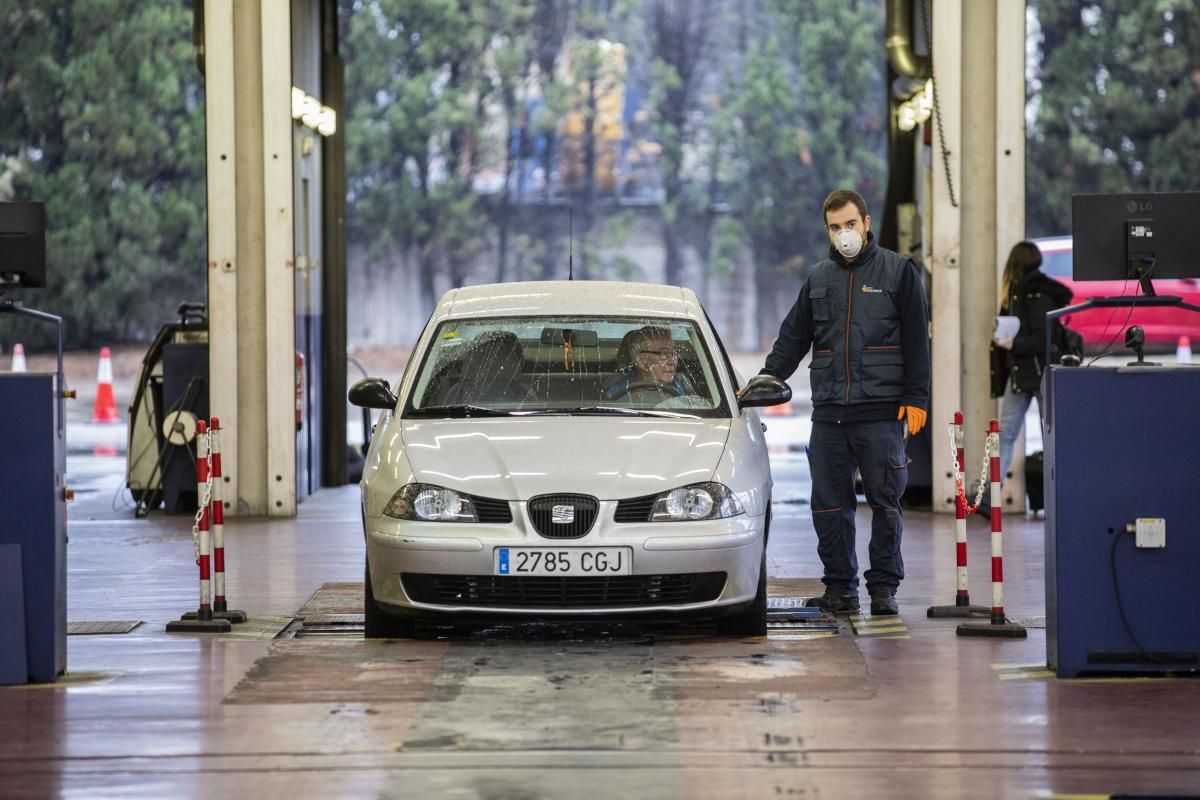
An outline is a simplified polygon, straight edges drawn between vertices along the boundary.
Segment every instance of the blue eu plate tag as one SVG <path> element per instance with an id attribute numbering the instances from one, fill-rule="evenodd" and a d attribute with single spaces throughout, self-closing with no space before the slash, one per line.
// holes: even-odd
<path id="1" fill-rule="evenodd" d="M 498 574 L 505 575 L 510 574 L 509 549 L 507 548 L 499 548 L 499 555 Z"/>

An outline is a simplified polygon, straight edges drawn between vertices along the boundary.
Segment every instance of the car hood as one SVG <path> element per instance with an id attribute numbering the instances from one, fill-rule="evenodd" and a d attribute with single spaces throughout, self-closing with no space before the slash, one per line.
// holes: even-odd
<path id="1" fill-rule="evenodd" d="M 725 448 L 730 429 L 730 419 L 680 420 L 653 418 L 575 417 L 522 419 L 442 420 L 397 420 L 411 475 L 396 474 L 397 484 L 410 480 L 436 484 L 477 495 L 516 501 L 547 493 L 584 493 L 606 500 L 640 496 L 711 479 Z"/>

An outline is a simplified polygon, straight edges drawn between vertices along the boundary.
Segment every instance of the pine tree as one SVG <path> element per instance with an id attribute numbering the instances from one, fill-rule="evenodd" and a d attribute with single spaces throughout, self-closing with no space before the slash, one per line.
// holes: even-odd
<path id="1" fill-rule="evenodd" d="M 1038 58 L 1029 90 L 1032 123 L 1028 129 L 1027 231 L 1030 236 L 1059 235 L 1071 232 L 1071 194 L 1087 192 L 1162 191 L 1194 190 L 1200 169 L 1200 9 L 1193 0 L 1125 0 L 1120 4 L 1081 4 L 1072 0 L 1036 0 Z"/>
<path id="2" fill-rule="evenodd" d="M 0 191 L 11 199 L 44 201 L 47 208 L 47 289 L 24 293 L 25 303 L 64 316 L 68 345 L 94 345 L 151 336 L 160 323 L 171 318 L 178 301 L 204 299 L 206 275 L 205 157 L 202 84 L 192 53 L 190 11 L 178 3 L 141 3 L 134 0 L 79 0 L 63 3 L 0 0 L 0 145 Z M 44 333 L 30 330 L 29 336 L 45 343 Z"/>

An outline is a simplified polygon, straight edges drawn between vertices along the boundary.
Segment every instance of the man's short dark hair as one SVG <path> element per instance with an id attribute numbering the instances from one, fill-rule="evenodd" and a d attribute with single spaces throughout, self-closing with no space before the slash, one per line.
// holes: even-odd
<path id="1" fill-rule="evenodd" d="M 865 201 L 859 193 L 849 189 L 838 189 L 829 194 L 823 205 L 823 221 L 827 221 L 827 216 L 830 211 L 835 211 L 853 203 L 856 207 L 861 218 L 865 219 L 867 215 L 867 210 Z"/>

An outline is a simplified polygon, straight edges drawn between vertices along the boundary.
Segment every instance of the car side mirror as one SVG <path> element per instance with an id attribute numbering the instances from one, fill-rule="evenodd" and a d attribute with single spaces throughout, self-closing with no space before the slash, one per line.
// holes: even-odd
<path id="1" fill-rule="evenodd" d="M 351 403 L 359 407 L 368 408 L 390 410 L 394 408 L 397 402 L 396 396 L 392 394 L 389 384 L 383 378 L 369 377 L 358 381 L 349 389 L 348 398 Z"/>
<path id="2" fill-rule="evenodd" d="M 750 379 L 747 385 L 738 394 L 739 408 L 772 406 L 781 404 L 790 400 L 792 396 L 791 388 L 783 381 L 773 376 L 765 374 L 759 374 Z"/>

